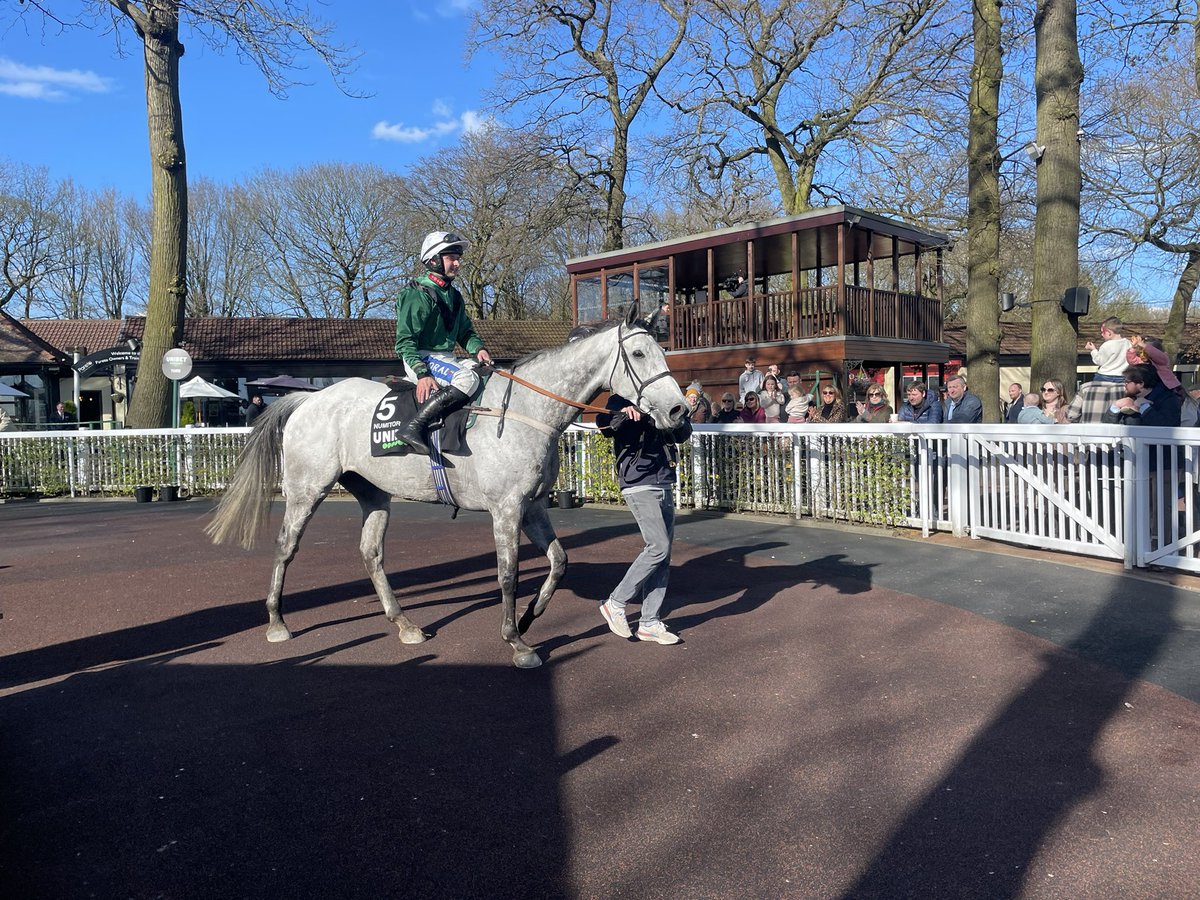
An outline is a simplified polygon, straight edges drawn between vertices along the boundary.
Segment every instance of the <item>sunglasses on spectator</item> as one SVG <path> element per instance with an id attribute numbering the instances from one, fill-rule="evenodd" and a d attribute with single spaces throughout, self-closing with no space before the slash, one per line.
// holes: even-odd
<path id="1" fill-rule="evenodd" d="M 833 390 L 825 389 L 820 392 L 824 395 L 832 395 L 835 393 Z"/>
<path id="2" fill-rule="evenodd" d="M 1057 392 L 1056 388 L 1049 386 L 1045 386 L 1040 390 L 1043 392 Z"/>

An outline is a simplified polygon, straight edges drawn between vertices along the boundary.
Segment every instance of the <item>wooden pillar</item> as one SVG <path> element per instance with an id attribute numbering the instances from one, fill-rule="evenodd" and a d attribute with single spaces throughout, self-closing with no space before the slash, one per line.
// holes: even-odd
<path id="1" fill-rule="evenodd" d="M 746 261 L 747 280 L 749 288 L 743 302 L 744 307 L 742 320 L 745 324 L 744 329 L 744 339 L 748 342 L 756 342 L 759 329 L 759 324 L 756 312 L 761 306 L 761 298 L 756 297 L 755 245 L 753 239 L 747 242 Z"/>
<path id="2" fill-rule="evenodd" d="M 790 339 L 794 340 L 800 337 L 799 327 L 800 279 L 800 260 L 799 233 L 794 231 L 790 235 L 792 262 L 792 293 L 790 305 Z"/>
<path id="3" fill-rule="evenodd" d="M 708 307 L 707 320 L 708 346 L 715 347 L 717 342 L 717 332 L 715 319 L 717 310 L 715 302 L 715 260 L 714 251 L 711 247 L 706 250 L 707 276 L 707 303 Z"/>
<path id="4" fill-rule="evenodd" d="M 848 323 L 846 293 L 846 240 L 848 225 L 842 221 L 837 227 L 837 287 L 836 310 L 840 334 L 848 336 Z"/>
<path id="5" fill-rule="evenodd" d="M 875 261 L 873 249 L 873 232 L 866 229 L 867 249 L 868 305 L 868 331 L 871 336 L 878 335 L 876 319 L 875 270 Z"/>

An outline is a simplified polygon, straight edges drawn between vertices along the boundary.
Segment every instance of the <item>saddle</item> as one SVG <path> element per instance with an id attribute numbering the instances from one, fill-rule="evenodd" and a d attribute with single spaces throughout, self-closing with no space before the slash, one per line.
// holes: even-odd
<path id="1" fill-rule="evenodd" d="M 405 379 L 391 384 L 391 390 L 378 403 L 371 418 L 370 433 L 371 452 L 373 457 L 406 454 L 407 445 L 397 437 L 400 427 L 415 416 L 417 405 L 415 398 L 415 384 Z M 458 456 L 471 456 L 465 440 L 466 431 L 474 424 L 474 414 L 468 405 L 452 412 L 444 420 L 431 426 L 430 432 L 437 431 L 440 453 Z"/>

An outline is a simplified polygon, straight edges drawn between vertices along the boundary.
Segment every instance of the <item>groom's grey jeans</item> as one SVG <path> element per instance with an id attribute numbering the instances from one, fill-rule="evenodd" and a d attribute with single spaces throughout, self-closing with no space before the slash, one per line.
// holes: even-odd
<path id="1" fill-rule="evenodd" d="M 659 620 L 669 578 L 675 512 L 672 487 L 652 487 L 623 491 L 623 496 L 639 527 L 645 546 L 608 599 L 614 609 L 623 610 L 627 603 L 641 599 L 640 625 L 648 625 Z"/>

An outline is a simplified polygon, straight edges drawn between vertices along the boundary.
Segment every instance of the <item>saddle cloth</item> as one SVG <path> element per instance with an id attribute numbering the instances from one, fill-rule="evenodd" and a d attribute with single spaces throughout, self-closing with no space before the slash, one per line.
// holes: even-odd
<path id="1" fill-rule="evenodd" d="M 414 417 L 416 412 L 415 384 L 404 380 L 392 383 L 390 392 L 380 400 L 372 416 L 370 427 L 371 452 L 374 457 L 405 454 L 408 446 L 397 437 L 399 428 Z M 471 455 L 465 441 L 465 434 L 471 423 L 472 416 L 469 408 L 461 408 L 450 413 L 440 425 L 432 426 L 440 431 L 440 449 L 442 453 L 460 456 Z"/>

